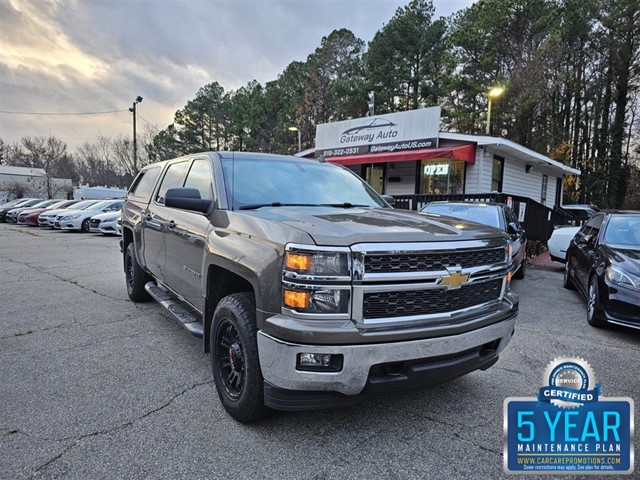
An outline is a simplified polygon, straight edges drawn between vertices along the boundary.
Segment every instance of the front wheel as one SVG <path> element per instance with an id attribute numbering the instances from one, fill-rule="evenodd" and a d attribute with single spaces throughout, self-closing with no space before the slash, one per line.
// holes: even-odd
<path id="1" fill-rule="evenodd" d="M 146 302 L 152 299 L 144 287 L 148 280 L 150 280 L 140 266 L 137 261 L 134 243 L 132 242 L 127 245 L 124 259 L 125 267 L 125 272 L 127 292 L 131 300 L 135 302 Z"/>
<path id="2" fill-rule="evenodd" d="M 600 298 L 597 277 L 594 275 L 590 278 L 589 285 L 587 303 L 587 319 L 589 324 L 594 327 L 599 328 L 605 327 L 606 323 L 603 318 L 603 314 L 600 305 Z"/>
<path id="3" fill-rule="evenodd" d="M 84 220 L 81 225 L 81 232 L 84 233 L 89 233 L 90 231 L 90 221 L 88 218 Z"/>
<path id="4" fill-rule="evenodd" d="M 255 315 L 255 302 L 253 293 L 241 292 L 224 297 L 219 303 L 213 316 L 210 336 L 213 374 L 217 391 L 221 402 L 226 411 L 239 422 L 248 423 L 256 421 L 267 416 L 269 410 L 264 404 L 264 382 L 260 368 L 257 344 L 257 331 Z"/>
<path id="5" fill-rule="evenodd" d="M 570 265 L 570 259 L 567 255 L 564 268 L 563 285 L 565 289 L 573 290 L 574 288 L 570 275 L 571 274 Z"/>

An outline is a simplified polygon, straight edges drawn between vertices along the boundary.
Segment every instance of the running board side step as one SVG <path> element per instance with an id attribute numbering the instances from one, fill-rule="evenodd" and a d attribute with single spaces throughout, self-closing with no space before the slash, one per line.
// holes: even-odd
<path id="1" fill-rule="evenodd" d="M 183 327 L 193 335 L 202 338 L 203 336 L 203 325 L 189 312 L 171 297 L 167 292 L 162 289 L 154 282 L 149 282 L 145 285 L 145 289 L 153 299 L 173 315 Z"/>

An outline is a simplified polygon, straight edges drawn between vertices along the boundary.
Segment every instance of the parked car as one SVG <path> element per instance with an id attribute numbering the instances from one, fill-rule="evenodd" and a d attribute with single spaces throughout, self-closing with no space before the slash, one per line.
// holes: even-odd
<path id="1" fill-rule="evenodd" d="M 115 235 L 119 234 L 117 227 L 117 221 L 121 218 L 121 214 L 120 210 L 115 212 L 110 212 L 102 213 L 92 216 L 89 220 L 90 232 L 95 233 L 101 233 L 105 235 Z"/>
<path id="2" fill-rule="evenodd" d="M 576 288 L 587 299 L 587 320 L 593 327 L 604 327 L 608 322 L 640 329 L 640 212 L 627 212 L 615 211 L 597 213 L 582 227 L 572 240 L 568 249 L 565 266 L 564 283 L 565 288 Z"/>
<path id="3" fill-rule="evenodd" d="M 63 213 L 56 216 L 54 226 L 63 230 L 73 230 L 88 233 L 90 230 L 89 222 L 91 217 L 97 214 L 106 212 L 113 213 L 119 212 L 122 208 L 124 201 L 122 198 L 115 200 L 108 200 L 99 202 L 81 210 Z"/>
<path id="4" fill-rule="evenodd" d="M 38 225 L 42 227 L 47 227 L 54 228 L 54 224 L 56 216 L 69 211 L 81 210 L 85 208 L 89 207 L 101 201 L 99 200 L 85 200 L 74 204 L 69 207 L 62 209 L 51 210 L 43 213 L 38 217 Z"/>
<path id="5" fill-rule="evenodd" d="M 61 199 L 53 199 L 49 200 L 46 200 L 38 204 L 28 208 L 20 207 L 16 216 L 15 209 L 9 212 L 7 216 L 15 217 L 15 223 L 20 223 L 24 224 L 24 218 L 30 213 L 34 211 L 42 211 L 48 208 L 52 208 L 58 205 L 62 204 L 68 200 Z M 23 221 L 19 222 L 22 216 Z"/>
<path id="6" fill-rule="evenodd" d="M 16 203 L 11 204 L 11 202 L 0 207 L 0 222 L 6 222 L 6 216 L 9 211 L 19 207 L 25 206 L 29 207 L 43 201 L 43 199 L 26 198 L 28 199 L 22 199 Z"/>
<path id="7" fill-rule="evenodd" d="M 521 279 L 525 276 L 526 244 L 527 240 L 525 232 L 519 223 L 517 217 L 511 208 L 506 204 L 491 202 L 430 202 L 421 209 L 421 213 L 428 213 L 457 218 L 490 226 L 506 231 L 510 236 L 512 248 L 512 270 L 514 278 Z"/>
<path id="8" fill-rule="evenodd" d="M 582 227 L 570 225 L 561 225 L 555 227 L 547 243 L 551 259 L 558 262 L 564 263 L 566 259 L 566 253 L 571 241 L 575 235 L 580 229 Z"/>
<path id="9" fill-rule="evenodd" d="M 57 209 L 62 209 L 67 208 L 74 204 L 79 202 L 79 200 L 63 200 L 46 208 L 32 208 L 24 211 L 19 214 L 18 219 L 18 224 L 25 224 L 31 226 L 38 226 L 38 220 L 40 215 L 45 212 Z"/>
<path id="10" fill-rule="evenodd" d="M 18 216 L 22 212 L 28 210 L 32 208 L 45 208 L 54 204 L 60 202 L 61 199 L 50 199 L 48 200 L 41 200 L 36 203 L 32 205 L 24 204 L 26 205 L 9 210 L 6 215 L 6 221 L 13 223 L 17 223 Z"/>

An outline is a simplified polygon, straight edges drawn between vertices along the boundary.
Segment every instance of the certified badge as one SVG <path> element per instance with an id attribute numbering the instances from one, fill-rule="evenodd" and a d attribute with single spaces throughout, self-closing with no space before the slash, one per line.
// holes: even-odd
<path id="1" fill-rule="evenodd" d="M 504 403 L 504 469 L 506 473 L 553 474 L 631 474 L 634 467 L 634 411 L 633 400 L 629 398 L 606 398 L 602 396 L 592 368 L 585 359 L 567 356 L 554 359 L 545 369 L 542 385 L 536 397 L 507 398 Z"/>
<path id="2" fill-rule="evenodd" d="M 600 394 L 599 390 L 600 386 L 595 384 L 595 379 L 593 371 L 589 364 L 583 358 L 569 357 L 559 357 L 549 363 L 545 371 L 543 382 L 544 387 L 539 390 L 538 400 L 542 402 L 551 403 L 557 406 L 568 408 L 577 408 L 586 403 L 597 401 Z"/>

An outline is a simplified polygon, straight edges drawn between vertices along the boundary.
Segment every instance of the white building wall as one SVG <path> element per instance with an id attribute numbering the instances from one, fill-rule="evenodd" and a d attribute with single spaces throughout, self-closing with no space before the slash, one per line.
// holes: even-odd
<path id="1" fill-rule="evenodd" d="M 481 163 L 481 171 L 479 179 L 479 189 L 478 193 L 486 193 L 492 191 L 493 165 L 493 154 L 488 153 L 490 152 L 483 151 L 483 153 L 477 157 Z"/>
<path id="2" fill-rule="evenodd" d="M 466 164 L 465 190 L 465 194 L 472 194 L 479 193 L 478 187 L 479 187 L 480 164 L 477 160 L 475 164 Z"/>
<path id="3" fill-rule="evenodd" d="M 542 182 L 542 173 L 532 168 L 528 174 L 524 165 L 519 162 L 510 161 L 510 159 L 506 159 L 504 168 L 503 187 L 503 192 L 510 194 L 528 197 L 539 202 L 540 198 Z"/>

